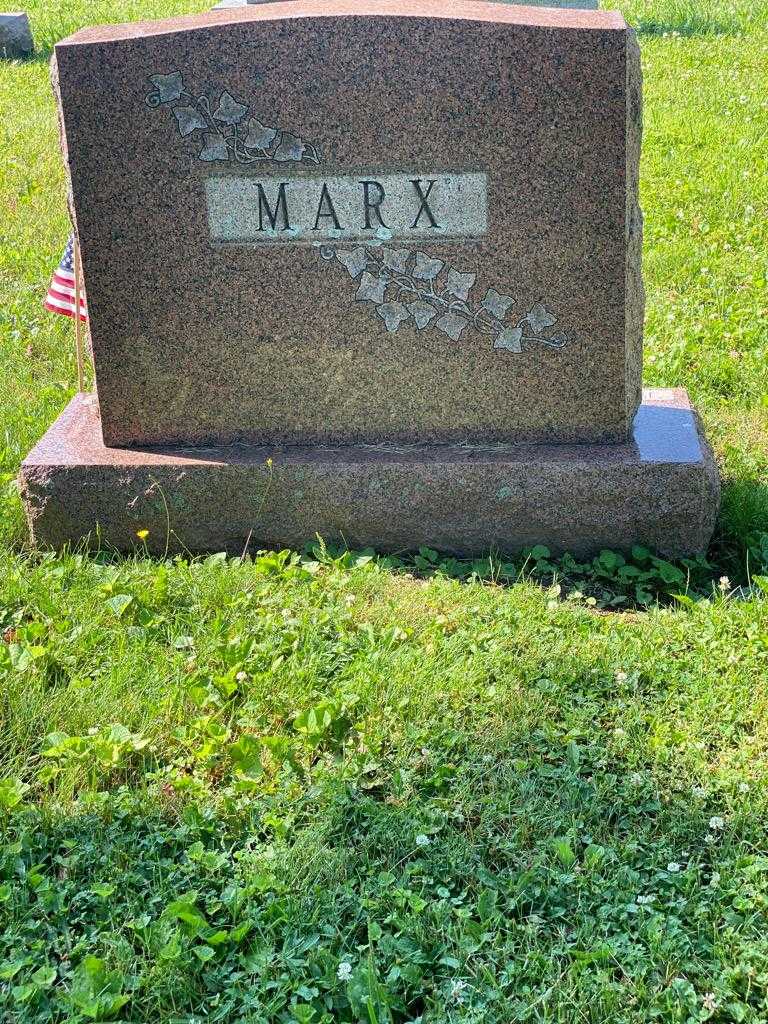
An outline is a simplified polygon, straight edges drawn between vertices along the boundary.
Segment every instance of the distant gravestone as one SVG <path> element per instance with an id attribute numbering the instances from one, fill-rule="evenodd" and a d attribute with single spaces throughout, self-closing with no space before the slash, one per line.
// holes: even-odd
<path id="1" fill-rule="evenodd" d="M 0 58 L 27 58 L 33 53 L 33 41 L 28 16 L 25 12 L 10 12 L 8 13 L 0 13 Z"/>
<path id="2" fill-rule="evenodd" d="M 670 551 L 698 551 L 711 533 L 718 488 L 713 463 L 684 395 L 658 396 L 640 410 L 643 299 L 638 175 L 641 123 L 640 67 L 636 40 L 618 12 L 535 9 L 491 3 L 293 0 L 161 22 L 85 30 L 56 46 L 55 70 L 74 215 L 82 251 L 99 405 L 82 397 L 25 464 L 22 476 L 34 535 L 43 543 L 81 536 L 98 521 L 102 537 L 123 548 L 148 522 L 153 543 L 163 524 L 188 549 L 236 548 L 252 536 L 264 544 L 298 544 L 316 534 L 389 549 L 429 544 L 462 552 L 542 542 L 579 551 L 642 541 Z"/>

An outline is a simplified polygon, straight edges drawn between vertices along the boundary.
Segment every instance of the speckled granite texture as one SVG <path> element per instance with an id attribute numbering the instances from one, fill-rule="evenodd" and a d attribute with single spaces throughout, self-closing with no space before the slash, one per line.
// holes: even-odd
<path id="1" fill-rule="evenodd" d="M 642 309 L 637 171 L 641 113 L 639 58 L 633 35 L 618 12 L 539 9 L 497 3 L 375 0 L 291 0 L 158 22 L 87 29 L 56 45 L 54 78 L 58 85 L 75 220 L 81 243 L 104 439 L 110 445 L 245 441 L 271 443 L 625 440 L 640 396 Z M 390 171 L 422 176 L 472 171 L 488 175 L 488 234 L 477 240 L 433 238 L 391 243 L 393 265 L 410 253 L 401 276 L 409 287 L 430 288 L 430 259 L 444 264 L 434 287 L 480 321 L 447 320 L 418 327 L 415 314 L 400 322 L 409 291 L 381 293 L 354 264 L 360 254 L 326 260 L 309 244 L 214 244 L 209 240 L 205 185 L 211 174 L 272 176 L 277 184 L 303 174 L 357 175 L 364 181 Z M 553 326 L 539 316 L 516 327 L 541 302 L 558 320 Z M 261 141 L 270 158 L 253 162 L 246 147 Z M 489 308 L 504 317 L 506 348 L 494 348 L 500 327 Z M 560 349 L 541 343 L 549 337 L 567 341 Z"/>
<path id="2" fill-rule="evenodd" d="M 457 445 L 302 447 L 235 446 L 205 449 L 105 449 L 101 442 L 94 397 L 78 395 L 23 464 L 20 480 L 33 540 L 43 548 L 85 541 L 125 550 L 137 544 L 136 531 L 149 529 L 148 544 L 152 552 L 225 550 L 236 554 L 265 547 L 298 547 L 317 535 L 355 547 L 371 545 L 382 551 L 411 550 L 423 544 L 458 553 L 477 554 L 494 546 L 509 552 L 538 542 L 582 555 L 604 548 L 626 548 L 637 541 L 669 555 L 688 555 L 707 548 L 720 499 L 715 463 L 683 391 L 647 391 L 635 420 L 633 439 L 625 444 L 538 446 L 526 444 L 467 447 Z"/>

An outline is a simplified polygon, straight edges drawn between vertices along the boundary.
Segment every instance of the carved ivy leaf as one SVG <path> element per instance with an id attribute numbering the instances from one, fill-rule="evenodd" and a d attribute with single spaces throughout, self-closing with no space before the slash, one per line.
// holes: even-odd
<path id="1" fill-rule="evenodd" d="M 542 302 L 537 302 L 528 314 L 526 318 L 535 334 L 539 334 L 542 330 L 555 324 L 558 318 L 547 310 L 546 306 Z"/>
<path id="2" fill-rule="evenodd" d="M 245 139 L 245 146 L 248 148 L 260 149 L 264 150 L 268 149 L 274 140 L 277 134 L 277 129 L 263 125 L 257 118 L 251 118 L 247 124 L 248 133 Z"/>
<path id="3" fill-rule="evenodd" d="M 401 323 L 405 320 L 409 319 L 410 314 L 407 308 L 401 302 L 395 301 L 381 304 L 377 308 L 377 313 L 383 320 L 386 326 L 387 331 L 391 333 L 396 332 Z"/>
<path id="4" fill-rule="evenodd" d="M 219 105 L 212 115 L 214 119 L 226 124 L 231 125 L 239 123 L 243 118 L 247 111 L 247 105 L 239 102 L 227 91 L 224 91 L 220 98 Z"/>
<path id="5" fill-rule="evenodd" d="M 182 137 L 187 136 L 197 129 L 206 129 L 207 123 L 200 113 L 193 106 L 180 106 L 174 108 L 173 112 L 176 118 L 179 132 Z"/>
<path id="6" fill-rule="evenodd" d="M 408 274 L 407 264 L 411 254 L 409 250 L 405 249 L 397 249 L 399 250 L 385 248 L 383 251 L 383 262 L 386 267 L 397 273 Z"/>
<path id="7" fill-rule="evenodd" d="M 162 104 L 175 101 L 180 98 L 184 90 L 183 81 L 181 72 L 177 71 L 166 75 L 158 74 L 150 76 L 150 80 L 153 84 L 155 88 L 155 94 L 158 103 Z"/>
<path id="8" fill-rule="evenodd" d="M 435 326 L 442 331 L 453 340 L 457 341 L 469 322 L 466 318 L 451 312 L 443 315 L 436 321 Z"/>
<path id="9" fill-rule="evenodd" d="M 449 271 L 446 286 L 448 292 L 461 300 L 466 300 L 477 276 L 473 273 L 462 273 L 452 268 Z"/>
<path id="10" fill-rule="evenodd" d="M 362 275 L 359 287 L 356 294 L 357 301 L 370 301 L 379 304 L 384 302 L 384 298 L 385 292 L 388 282 L 378 277 L 374 277 L 371 273 L 366 271 Z"/>
<path id="11" fill-rule="evenodd" d="M 485 309 L 492 315 L 500 320 L 505 316 L 507 311 L 514 301 L 512 297 L 499 293 L 494 287 L 489 287 L 483 300 L 481 306 Z"/>
<path id="12" fill-rule="evenodd" d="M 437 277 L 444 265 L 442 260 L 432 258 L 421 252 L 416 252 L 415 267 L 412 275 L 414 279 L 421 280 L 432 280 Z"/>
<path id="13" fill-rule="evenodd" d="M 212 133 L 203 133 L 204 146 L 198 157 L 203 161 L 229 160 L 229 151 L 226 142 L 219 135 Z"/>
<path id="14" fill-rule="evenodd" d="M 305 144 L 300 138 L 287 132 L 282 132 L 279 144 L 273 156 L 273 160 L 280 162 L 297 161 L 301 161 L 305 152 Z"/>
<path id="15" fill-rule="evenodd" d="M 363 247 L 359 247 L 352 250 L 337 250 L 336 257 L 346 268 L 352 278 L 357 278 L 367 265 L 368 259 L 366 251 Z"/>
<path id="16" fill-rule="evenodd" d="M 522 328 L 518 327 L 511 328 L 507 327 L 496 338 L 494 342 L 494 348 L 499 349 L 504 349 L 519 354 L 522 350 L 521 342 L 523 334 Z"/>
<path id="17" fill-rule="evenodd" d="M 407 308 L 414 317 L 417 328 L 420 330 L 424 328 L 437 316 L 438 310 L 431 304 L 425 301 L 417 300 L 408 304 Z"/>

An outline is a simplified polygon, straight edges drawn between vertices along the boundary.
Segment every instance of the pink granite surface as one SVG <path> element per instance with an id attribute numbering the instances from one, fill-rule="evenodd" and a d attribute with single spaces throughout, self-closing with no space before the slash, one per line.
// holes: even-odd
<path id="1" fill-rule="evenodd" d="M 104 439 L 111 445 L 236 441 L 287 443 L 406 441 L 620 440 L 627 437 L 639 397 L 643 305 L 637 179 L 641 110 L 639 61 L 634 37 L 618 12 L 538 9 L 483 3 L 316 0 L 262 5 L 160 22 L 88 29 L 58 44 L 55 58 L 74 214 L 82 248 Z M 211 174 L 257 174 L 263 175 L 433 173 L 479 171 L 488 174 L 488 234 L 481 239 L 433 238 L 392 247 L 410 251 L 409 276 L 418 250 L 443 263 L 441 288 L 450 270 L 476 275 L 468 301 L 476 310 L 490 288 L 513 300 L 505 321 L 511 325 L 541 302 L 558 320 L 539 329 L 541 337 L 566 339 L 562 349 L 542 344 L 530 329 L 520 352 L 495 348 L 489 334 L 467 327 L 456 340 L 432 326 L 419 330 L 412 317 L 390 334 L 374 302 L 358 300 L 359 283 L 336 258 L 324 262 L 311 245 L 223 245 L 210 242 L 204 187 Z M 181 107 L 217 111 L 226 91 L 223 118 L 237 119 L 241 102 L 260 124 L 277 131 L 268 160 L 257 165 L 199 157 L 218 152 Z M 321 163 L 275 159 L 299 145 L 287 136 L 315 146 Z M 150 82 L 150 76 L 178 74 L 192 100 L 178 96 L 172 79 Z"/>
<path id="2" fill-rule="evenodd" d="M 210 448 L 108 449 L 102 444 L 94 396 L 78 395 L 24 462 L 19 479 L 34 543 L 44 548 L 80 543 L 129 550 L 138 543 L 137 531 L 149 530 L 147 545 L 152 552 L 225 550 L 240 555 L 244 549 L 299 547 L 319 534 L 329 541 L 384 551 L 412 550 L 423 544 L 463 554 L 481 554 L 493 547 L 512 552 L 537 542 L 581 555 L 641 543 L 670 555 L 688 555 L 707 549 L 718 509 L 719 485 L 715 462 L 683 390 L 649 390 L 636 416 L 631 441 L 618 445 L 507 445 L 233 446 Z"/>

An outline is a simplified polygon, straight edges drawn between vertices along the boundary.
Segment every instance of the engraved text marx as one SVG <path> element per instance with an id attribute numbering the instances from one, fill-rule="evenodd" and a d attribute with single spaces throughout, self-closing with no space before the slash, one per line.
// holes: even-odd
<path id="1" fill-rule="evenodd" d="M 322 177 L 296 176 L 251 177 L 214 174 L 205 181 L 210 234 L 213 241 L 235 243 L 303 243 L 333 239 L 399 238 L 482 237 L 487 233 L 487 177 L 481 172 L 458 173 L 406 173 L 366 174 Z"/>

